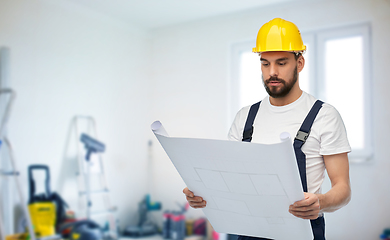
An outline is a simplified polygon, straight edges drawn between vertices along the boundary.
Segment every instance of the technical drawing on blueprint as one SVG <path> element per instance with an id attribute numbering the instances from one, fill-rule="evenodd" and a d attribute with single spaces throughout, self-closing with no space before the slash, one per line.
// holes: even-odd
<path id="1" fill-rule="evenodd" d="M 161 123 L 157 120 L 151 127 L 157 138 L 189 189 L 197 196 L 203 197 L 207 202 L 207 206 L 202 209 L 209 221 L 217 232 L 269 238 L 280 240 L 287 239 L 313 239 L 310 221 L 298 218 L 288 213 L 289 205 L 304 198 L 304 197 L 294 152 L 290 137 L 287 133 L 281 134 L 281 142 L 276 144 L 264 144 L 219 140 L 169 137 Z"/>

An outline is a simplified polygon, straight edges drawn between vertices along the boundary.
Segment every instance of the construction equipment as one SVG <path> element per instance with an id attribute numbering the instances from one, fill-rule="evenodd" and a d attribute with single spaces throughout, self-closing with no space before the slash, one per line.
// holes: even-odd
<path id="1" fill-rule="evenodd" d="M 80 198 L 87 198 L 82 202 L 86 203 L 86 218 L 96 220 L 104 216 L 107 221 L 109 230 L 109 234 L 105 233 L 105 235 L 108 235 L 112 238 L 118 238 L 116 218 L 115 217 L 116 207 L 111 205 L 109 193 L 110 193 L 107 183 L 101 154 L 105 149 L 105 145 L 97 140 L 97 133 L 96 124 L 94 118 L 90 116 L 75 116 L 72 121 L 71 128 L 75 128 L 75 134 L 77 138 L 77 154 L 79 170 L 78 173 L 78 185 L 80 186 L 79 193 Z M 93 209 L 93 198 L 96 202 L 98 196 L 101 196 L 103 201 L 103 205 L 102 209 Z M 91 184 L 90 180 L 91 176 L 97 176 L 100 180 L 93 182 L 98 182 L 98 186 L 91 190 Z M 97 156 L 97 158 L 92 158 L 93 156 Z M 82 129 L 84 133 L 80 133 Z M 85 127 L 81 129 L 83 125 Z"/>
<path id="2" fill-rule="evenodd" d="M 28 206 L 34 228 L 34 231 L 37 237 L 49 237 L 54 238 L 59 236 L 55 236 L 55 230 L 57 226 L 58 226 L 66 220 L 66 208 L 68 207 L 67 203 L 63 200 L 61 196 L 55 192 L 51 191 L 50 184 L 50 171 L 48 165 L 37 164 L 28 166 L 29 192 L 29 204 Z M 44 171 L 46 176 L 45 183 L 45 193 L 36 194 L 36 186 L 35 181 L 33 177 L 33 172 L 37 170 Z"/>
<path id="3" fill-rule="evenodd" d="M 34 232 L 36 233 L 37 237 L 46 237 L 55 235 L 56 211 L 56 206 L 53 202 L 48 199 L 51 194 L 50 187 L 50 174 L 48 166 L 44 165 L 30 165 L 28 169 L 29 187 L 29 204 L 28 206 L 34 228 Z M 45 187 L 46 192 L 40 195 L 36 195 L 35 190 L 36 189 L 35 182 L 33 178 L 33 170 L 44 170 L 46 174 Z"/>
<path id="4" fill-rule="evenodd" d="M 71 232 L 67 238 L 67 239 L 74 240 L 100 240 L 104 239 L 103 231 L 97 223 L 91 220 L 83 220 L 75 222 L 64 224 L 60 229 L 60 232 L 68 228 L 71 228 Z"/>
<path id="5" fill-rule="evenodd" d="M 144 198 L 139 204 L 139 220 L 137 225 L 131 225 L 127 227 L 123 233 L 125 236 L 134 237 L 139 237 L 152 235 L 158 233 L 158 229 L 156 224 L 152 222 L 148 219 L 148 212 L 151 211 L 161 210 L 162 206 L 160 202 L 151 202 L 150 200 L 150 196 L 148 193 Z"/>
<path id="6" fill-rule="evenodd" d="M 10 115 L 12 104 L 15 98 L 15 92 L 11 89 L 0 89 L 0 96 L 8 95 L 9 97 L 0 124 L 0 150 L 2 146 L 2 142 L 8 149 L 10 164 L 11 169 L 0 169 L 0 175 L 5 177 L 3 178 L 6 182 L 8 177 L 13 177 L 15 181 L 16 187 L 20 200 L 21 204 L 27 223 L 28 230 L 31 240 L 35 240 L 35 237 L 30 216 L 25 199 L 24 198 L 19 178 L 19 172 L 17 171 L 15 158 L 14 157 L 13 150 L 10 142 L 7 138 L 4 133 L 6 125 Z M 2 221 L 2 215 L 0 211 L 0 239 L 5 240 L 5 234 L 4 225 Z M 11 208 L 13 206 L 7 206 Z"/>
<path id="7" fill-rule="evenodd" d="M 295 24 L 291 22 L 284 20 L 280 18 L 276 18 L 264 24 L 260 29 L 258 33 L 256 43 L 256 47 L 251 50 L 255 53 L 274 51 L 304 52 L 306 50 L 306 46 L 303 43 L 301 35 L 299 30 Z"/>

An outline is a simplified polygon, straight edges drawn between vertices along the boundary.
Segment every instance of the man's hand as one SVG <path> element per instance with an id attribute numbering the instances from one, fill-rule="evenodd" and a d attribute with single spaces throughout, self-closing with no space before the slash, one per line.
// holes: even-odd
<path id="1" fill-rule="evenodd" d="M 289 206 L 289 212 L 295 216 L 304 219 L 317 219 L 320 211 L 320 204 L 319 199 L 317 195 L 312 193 L 308 193 L 304 193 L 305 198 L 304 200 L 298 201 L 293 204 Z"/>
<path id="2" fill-rule="evenodd" d="M 204 198 L 198 196 L 194 196 L 193 192 L 191 192 L 187 187 L 183 189 L 183 192 L 186 196 L 186 198 L 190 206 L 195 209 L 200 208 L 204 208 L 206 205 L 206 201 L 202 199 Z"/>

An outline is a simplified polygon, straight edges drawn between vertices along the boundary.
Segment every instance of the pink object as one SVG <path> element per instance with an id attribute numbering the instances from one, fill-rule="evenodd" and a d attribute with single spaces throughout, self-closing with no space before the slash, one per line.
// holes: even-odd
<path id="1" fill-rule="evenodd" d="M 171 217 L 173 221 L 177 222 L 183 220 L 185 220 L 185 216 L 183 215 L 172 215 Z"/>
<path id="2" fill-rule="evenodd" d="M 213 230 L 212 235 L 212 239 L 215 240 L 219 240 L 219 233 Z"/>
<path id="3" fill-rule="evenodd" d="M 206 234 L 206 220 L 203 218 L 199 218 L 201 219 L 196 220 L 193 225 L 193 228 L 194 234 L 198 235 L 202 235 L 205 236 Z"/>

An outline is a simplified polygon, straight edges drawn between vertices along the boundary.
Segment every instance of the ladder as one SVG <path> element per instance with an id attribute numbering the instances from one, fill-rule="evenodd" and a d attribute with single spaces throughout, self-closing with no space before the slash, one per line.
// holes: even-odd
<path id="1" fill-rule="evenodd" d="M 17 171 L 15 158 L 14 157 L 12 146 L 10 142 L 4 133 L 7 122 L 9 117 L 12 104 L 15 98 L 15 92 L 11 89 L 0 89 L 0 96 L 3 95 L 3 97 L 9 95 L 9 99 L 6 105 L 0 124 L 0 151 L 3 143 L 8 149 L 8 157 L 10 161 L 10 169 L 4 170 L 6 169 L 0 169 L 0 176 L 3 176 L 6 181 L 8 177 L 13 177 L 15 181 L 16 187 L 21 203 L 22 207 L 27 223 L 28 230 L 31 240 L 35 240 L 35 235 L 33 230 L 31 218 L 27 207 L 27 203 L 24 198 L 19 177 L 19 172 Z M 0 239 L 5 240 L 5 231 L 3 222 L 2 218 L 1 207 L 0 210 Z M 11 208 L 14 206 L 7 206 Z"/>
<path id="2" fill-rule="evenodd" d="M 101 219 L 102 217 L 106 219 L 108 224 L 110 237 L 115 239 L 118 238 L 116 218 L 115 215 L 117 208 L 111 205 L 110 197 L 110 193 L 105 174 L 102 156 L 101 153 L 91 155 L 90 161 L 86 161 L 85 157 L 86 155 L 86 151 L 80 140 L 82 133 L 86 134 L 96 139 L 98 139 L 95 119 L 91 116 L 77 115 L 72 120 L 71 126 L 73 126 L 75 132 L 77 147 L 78 170 L 77 174 L 79 190 L 80 206 L 79 210 L 84 208 L 82 205 L 86 208 L 85 212 L 87 219 Z M 94 200 L 100 197 L 103 202 L 99 208 L 100 209 L 94 209 Z M 94 182 L 96 186 L 92 189 L 91 184 L 91 176 L 98 178 L 98 184 Z"/>

